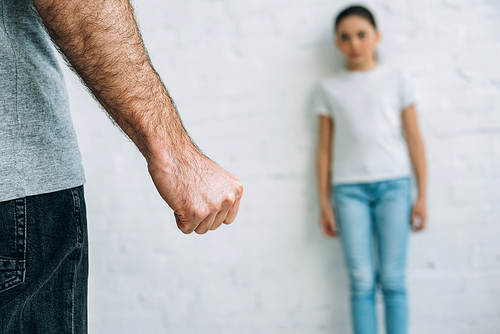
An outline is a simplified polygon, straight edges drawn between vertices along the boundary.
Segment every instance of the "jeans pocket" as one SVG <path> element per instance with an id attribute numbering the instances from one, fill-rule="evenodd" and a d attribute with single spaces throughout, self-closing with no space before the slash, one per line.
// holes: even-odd
<path id="1" fill-rule="evenodd" d="M 25 279 L 26 263 L 26 199 L 23 198 L 0 203 L 0 293 L 23 283 Z"/>

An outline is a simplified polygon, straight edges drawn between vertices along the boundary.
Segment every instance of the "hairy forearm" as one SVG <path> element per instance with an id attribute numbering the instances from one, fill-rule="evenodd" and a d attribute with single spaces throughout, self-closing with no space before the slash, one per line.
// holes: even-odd
<path id="1" fill-rule="evenodd" d="M 34 0 L 33 2 L 50 35 L 73 68 L 95 97 L 123 131 L 128 135 L 148 161 L 154 158 L 173 160 L 185 156 L 188 152 L 199 153 L 184 129 L 171 98 L 151 64 L 146 53 L 128 0 Z"/>
<path id="2" fill-rule="evenodd" d="M 32 0 L 50 35 L 71 66 L 108 113 L 136 145 L 147 160 L 149 173 L 160 195 L 173 210 L 179 229 L 185 233 L 195 232 L 201 234 L 216 229 L 222 224 L 231 224 L 236 218 L 243 189 L 238 179 L 204 156 L 191 141 L 183 126 L 168 92 L 150 63 L 144 47 L 128 0 Z"/>

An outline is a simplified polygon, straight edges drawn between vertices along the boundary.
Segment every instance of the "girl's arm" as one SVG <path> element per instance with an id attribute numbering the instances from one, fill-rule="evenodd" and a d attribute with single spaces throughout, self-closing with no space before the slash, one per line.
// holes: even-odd
<path id="1" fill-rule="evenodd" d="M 319 135 L 317 155 L 317 175 L 319 195 L 321 213 L 320 214 L 320 224 L 323 234 L 328 237 L 335 237 L 338 235 L 333 212 L 330 202 L 330 175 L 331 153 L 331 140 L 333 129 L 332 120 L 325 116 L 319 116 Z"/>
<path id="2" fill-rule="evenodd" d="M 418 191 L 418 197 L 413 207 L 411 217 L 411 226 L 414 231 L 420 231 L 425 227 L 426 217 L 426 163 L 423 143 L 420 134 L 414 106 L 411 106 L 403 110 L 402 117 L 404 131 L 413 167 L 416 175 Z"/>

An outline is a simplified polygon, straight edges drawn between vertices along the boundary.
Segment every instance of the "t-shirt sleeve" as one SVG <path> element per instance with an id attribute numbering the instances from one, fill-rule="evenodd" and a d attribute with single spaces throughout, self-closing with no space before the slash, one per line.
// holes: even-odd
<path id="1" fill-rule="evenodd" d="M 400 87 L 400 97 L 401 109 L 403 110 L 417 103 L 417 93 L 414 85 L 412 81 L 407 74 L 401 73 L 400 78 L 401 76 Z"/>
<path id="2" fill-rule="evenodd" d="M 312 102 L 312 111 L 315 115 L 331 117 L 329 110 L 330 110 L 328 101 L 326 98 L 326 94 L 325 94 L 323 86 L 319 84 L 316 89 L 313 95 Z"/>

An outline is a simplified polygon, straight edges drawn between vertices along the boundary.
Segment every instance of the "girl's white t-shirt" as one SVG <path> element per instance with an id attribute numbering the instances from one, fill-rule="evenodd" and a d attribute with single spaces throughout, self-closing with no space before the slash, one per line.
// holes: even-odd
<path id="1" fill-rule="evenodd" d="M 351 183 L 362 183 L 375 182 L 394 179 L 411 175 L 411 166 L 407 145 L 403 134 L 402 117 L 402 110 L 416 103 L 416 99 L 414 87 L 405 75 L 399 70 L 383 65 L 379 65 L 373 69 L 365 71 L 348 71 L 344 69 L 339 71 L 334 75 L 322 81 L 316 91 L 313 100 L 313 110 L 316 114 L 329 117 L 333 120 L 334 128 L 332 139 L 333 152 L 332 157 L 332 183 L 336 184 Z"/>

